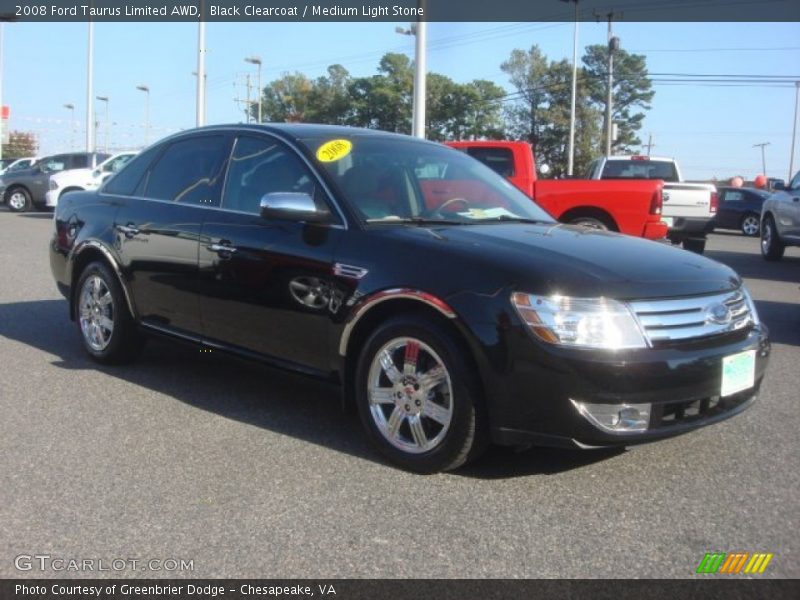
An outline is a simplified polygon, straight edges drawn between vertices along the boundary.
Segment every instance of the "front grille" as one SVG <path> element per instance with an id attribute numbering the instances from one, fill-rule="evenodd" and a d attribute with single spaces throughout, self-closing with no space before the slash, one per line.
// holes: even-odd
<path id="1" fill-rule="evenodd" d="M 687 340 L 707 337 L 741 330 L 755 324 L 748 300 L 740 289 L 727 293 L 675 299 L 633 301 L 629 303 L 651 345 L 679 340 Z M 721 306 L 727 307 L 726 312 Z"/>

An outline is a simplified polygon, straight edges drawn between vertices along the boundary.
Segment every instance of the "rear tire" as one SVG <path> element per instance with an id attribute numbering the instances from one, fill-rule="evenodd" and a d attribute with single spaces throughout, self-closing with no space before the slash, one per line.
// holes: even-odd
<path id="1" fill-rule="evenodd" d="M 780 240 L 772 215 L 766 215 L 763 220 L 761 228 L 761 236 L 760 245 L 763 258 L 768 261 L 775 261 L 779 260 L 783 257 L 785 246 Z"/>
<path id="2" fill-rule="evenodd" d="M 703 254 L 705 249 L 706 243 L 706 239 L 690 238 L 686 238 L 682 244 L 684 249 L 698 254 Z"/>
<path id="3" fill-rule="evenodd" d="M 405 469 L 419 473 L 430 473 L 452 470 L 479 456 L 488 444 L 488 432 L 480 386 L 459 342 L 436 321 L 409 315 L 395 318 L 379 326 L 366 342 L 360 355 L 356 375 L 356 401 L 361 421 L 371 442 L 391 462 Z"/>
<path id="4" fill-rule="evenodd" d="M 11 189 L 8 193 L 6 199 L 9 210 L 16 213 L 26 212 L 32 209 L 32 201 L 30 193 L 24 188 L 20 187 L 16 187 Z"/>
<path id="5" fill-rule="evenodd" d="M 759 215 L 752 213 L 746 213 L 743 217 L 740 223 L 740 229 L 745 236 L 751 237 L 755 237 L 759 235 L 761 228 Z"/>
<path id="6" fill-rule="evenodd" d="M 85 350 L 94 360 L 102 364 L 120 364 L 134 359 L 141 351 L 144 341 L 128 308 L 122 287 L 115 273 L 104 262 L 96 261 L 87 265 L 78 279 L 75 301 L 76 321 Z"/>

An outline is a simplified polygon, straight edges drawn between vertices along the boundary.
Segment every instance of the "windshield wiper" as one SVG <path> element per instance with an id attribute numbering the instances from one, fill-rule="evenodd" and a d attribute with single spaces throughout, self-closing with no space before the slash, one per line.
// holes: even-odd
<path id="1" fill-rule="evenodd" d="M 437 219 L 420 217 L 407 217 L 405 218 L 383 218 L 367 219 L 367 223 L 373 224 L 375 223 L 396 224 L 431 225 L 461 225 L 470 224 L 472 223 L 458 220 Z"/>
<path id="2" fill-rule="evenodd" d="M 551 224 L 551 222 L 539 219 L 535 219 L 506 215 L 501 215 L 499 216 L 477 220 L 478 223 L 495 222 L 513 222 L 533 224 Z"/>

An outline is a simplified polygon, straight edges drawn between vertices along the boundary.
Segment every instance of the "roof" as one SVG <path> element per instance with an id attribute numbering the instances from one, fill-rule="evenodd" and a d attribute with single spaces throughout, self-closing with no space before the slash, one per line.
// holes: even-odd
<path id="1" fill-rule="evenodd" d="M 232 123 L 209 126 L 192 130 L 186 130 L 180 133 L 186 133 L 203 129 L 211 130 L 218 129 L 231 129 L 263 131 L 281 135 L 282 137 L 300 140 L 309 138 L 320 137 L 331 138 L 337 136 L 351 137 L 358 136 L 391 137 L 409 139 L 411 136 L 378 130 L 347 126 L 303 123 L 274 123 L 254 124 Z"/>

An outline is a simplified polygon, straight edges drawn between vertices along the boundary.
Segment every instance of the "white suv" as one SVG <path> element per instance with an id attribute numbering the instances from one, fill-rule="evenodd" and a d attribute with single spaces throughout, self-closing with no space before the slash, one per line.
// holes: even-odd
<path id="1" fill-rule="evenodd" d="M 132 158 L 138 153 L 134 151 L 126 151 L 114 155 L 93 169 L 76 169 L 57 172 L 50 177 L 49 184 L 49 189 L 46 194 L 46 206 L 55 208 L 61 195 L 67 192 L 96 189 L 107 179 L 122 168 Z"/>

